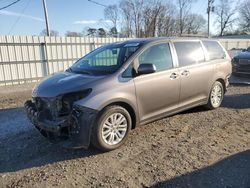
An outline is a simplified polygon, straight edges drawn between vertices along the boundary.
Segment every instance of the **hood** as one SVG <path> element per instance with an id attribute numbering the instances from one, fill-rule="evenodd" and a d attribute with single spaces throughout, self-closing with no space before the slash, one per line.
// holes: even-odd
<path id="1" fill-rule="evenodd" d="M 240 59 L 249 59 L 250 61 L 250 52 L 242 52 L 235 57 L 235 58 Z"/>
<path id="2" fill-rule="evenodd" d="M 105 76 L 95 76 L 82 74 L 78 74 L 65 71 L 65 72 L 58 73 L 48 77 L 42 80 L 34 89 L 32 95 L 32 97 L 55 97 L 62 94 L 78 91 L 86 89 L 89 89 L 88 85 L 91 83 L 96 81 L 104 77 Z"/>

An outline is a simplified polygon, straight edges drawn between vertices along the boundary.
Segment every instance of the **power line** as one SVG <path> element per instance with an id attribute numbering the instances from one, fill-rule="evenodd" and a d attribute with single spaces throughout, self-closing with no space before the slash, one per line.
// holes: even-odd
<path id="1" fill-rule="evenodd" d="M 93 0 L 88 0 L 88 1 L 98 5 L 100 6 L 107 7 L 107 5 L 102 4 Z"/>
<path id="2" fill-rule="evenodd" d="M 22 15 L 25 11 L 30 3 L 31 0 L 28 0 L 27 3 L 22 10 L 21 13 L 16 20 L 10 29 L 8 33 L 9 36 L 10 34 L 13 30 L 16 25 L 20 20 L 22 16 Z"/>
<path id="3" fill-rule="evenodd" d="M 5 6 L 0 8 L 0 10 L 6 9 L 7 8 L 19 2 L 20 1 L 22 0 L 17 0 Z"/>

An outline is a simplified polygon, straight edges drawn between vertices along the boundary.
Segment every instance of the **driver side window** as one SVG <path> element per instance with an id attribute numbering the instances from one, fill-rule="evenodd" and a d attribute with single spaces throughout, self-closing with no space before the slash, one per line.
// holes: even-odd
<path id="1" fill-rule="evenodd" d="M 173 68 L 173 64 L 172 57 L 169 44 L 165 43 L 161 44 L 158 44 L 148 48 L 139 56 L 139 64 L 154 64 L 156 68 L 156 72 L 158 72 L 166 70 Z"/>

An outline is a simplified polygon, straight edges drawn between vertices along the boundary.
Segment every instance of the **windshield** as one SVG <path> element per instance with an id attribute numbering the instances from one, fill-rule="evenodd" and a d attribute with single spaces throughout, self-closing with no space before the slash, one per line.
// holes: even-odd
<path id="1" fill-rule="evenodd" d="M 127 59 L 139 48 L 140 44 L 138 43 L 131 43 L 129 44 L 124 44 L 120 45 L 116 44 L 106 45 L 108 46 L 101 47 L 93 51 L 84 57 L 80 59 L 74 64 L 73 64 L 69 70 L 73 72 L 85 74 L 98 75 L 110 74 L 113 73 L 120 68 Z"/>

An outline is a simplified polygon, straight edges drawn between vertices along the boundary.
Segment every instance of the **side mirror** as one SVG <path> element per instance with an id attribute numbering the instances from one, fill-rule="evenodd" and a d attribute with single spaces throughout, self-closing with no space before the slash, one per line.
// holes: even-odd
<path id="1" fill-rule="evenodd" d="M 137 70 L 138 71 L 138 75 L 149 74 L 156 72 L 156 68 L 154 64 L 140 64 Z"/>

